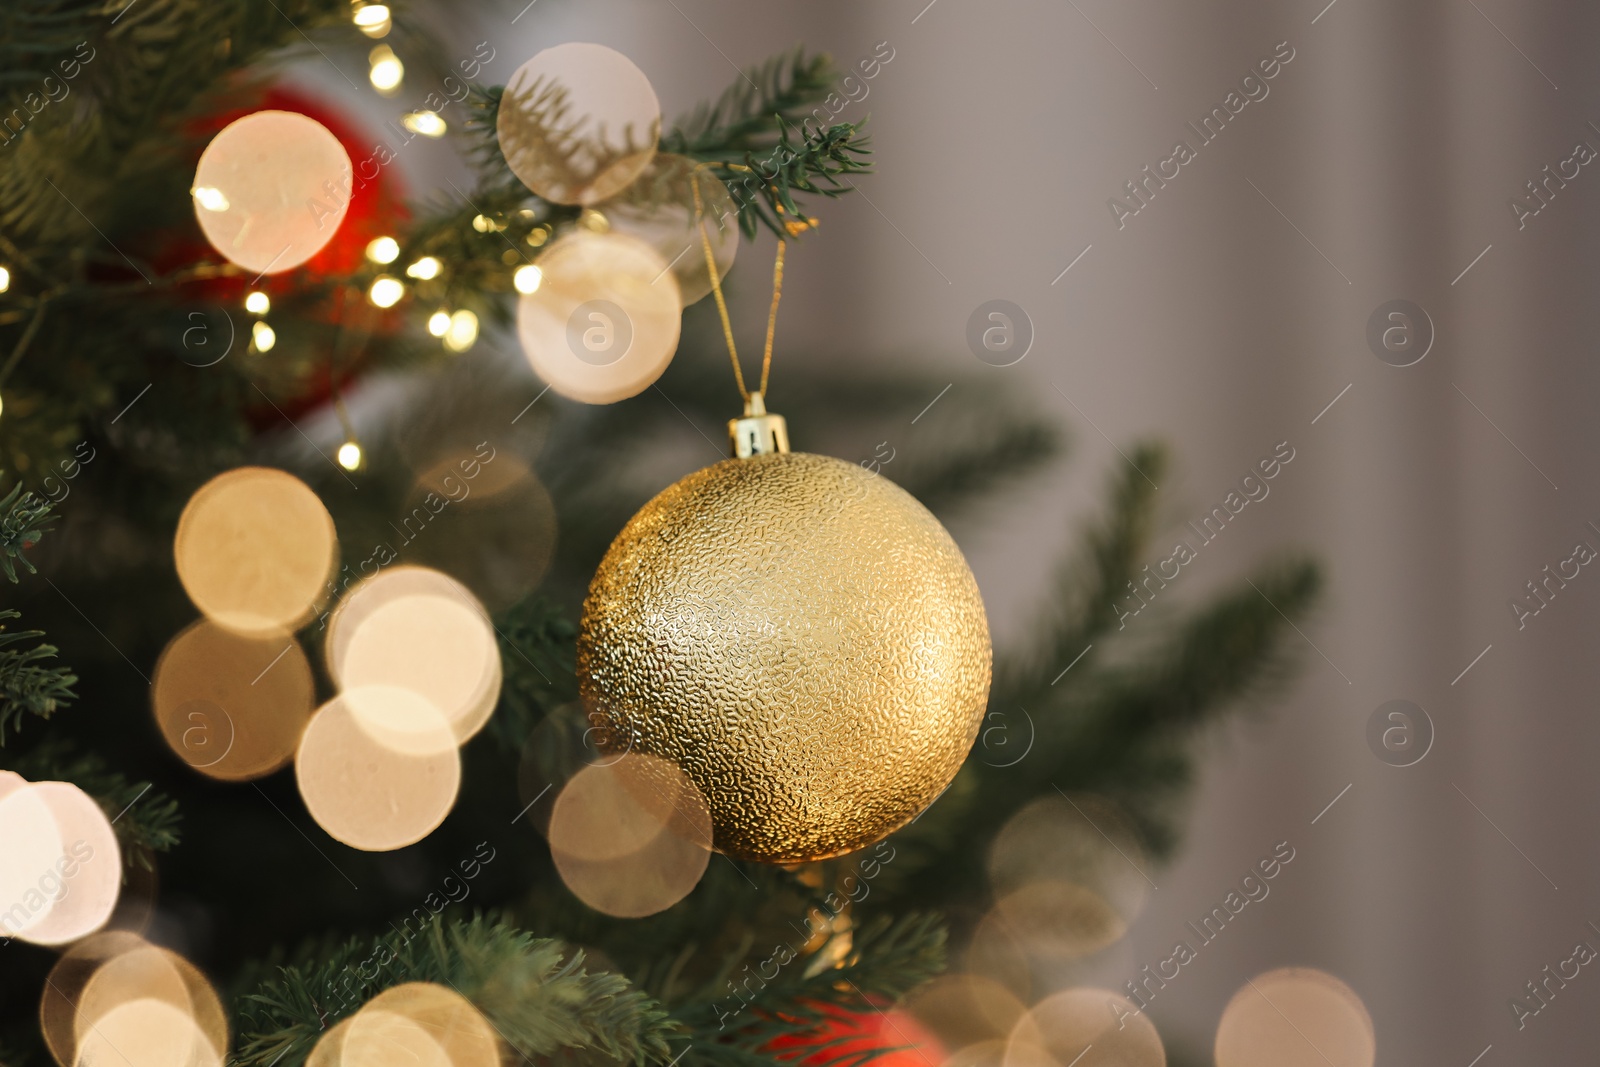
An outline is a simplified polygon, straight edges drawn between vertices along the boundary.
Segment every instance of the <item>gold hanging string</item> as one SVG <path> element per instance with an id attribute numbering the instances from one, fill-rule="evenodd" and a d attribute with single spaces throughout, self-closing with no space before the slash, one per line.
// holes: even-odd
<path id="1" fill-rule="evenodd" d="M 780 238 L 777 245 L 773 277 L 773 292 L 766 333 L 760 384 L 760 391 L 764 398 L 767 392 L 773 349 L 775 326 L 782 289 L 786 241 Z"/>
<path id="2" fill-rule="evenodd" d="M 737 351 L 726 303 L 709 236 L 705 226 L 704 208 L 699 179 L 699 171 L 713 164 L 701 163 L 694 168 L 691 179 L 695 210 L 695 217 L 714 297 L 718 308 L 737 386 L 742 398 L 748 403 L 752 394 L 747 389 Z M 781 236 L 778 241 L 773 276 L 773 295 L 769 313 L 758 393 L 764 397 L 767 390 L 770 372 L 777 314 L 781 298 L 786 242 Z"/>

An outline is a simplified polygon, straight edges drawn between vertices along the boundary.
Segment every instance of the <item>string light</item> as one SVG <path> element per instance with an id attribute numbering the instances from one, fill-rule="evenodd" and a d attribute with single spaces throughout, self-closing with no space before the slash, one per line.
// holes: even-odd
<path id="1" fill-rule="evenodd" d="M 369 37 L 380 38 L 388 34 L 392 26 L 391 12 L 387 6 L 379 4 L 361 6 L 354 12 L 353 19 L 355 25 Z"/>
<path id="2" fill-rule="evenodd" d="M 477 232 L 482 233 L 498 232 L 504 228 L 503 224 L 498 223 L 489 217 L 479 213 L 472 219 L 472 225 Z"/>
<path id="3" fill-rule="evenodd" d="M 246 296 L 244 304 L 247 311 L 258 316 L 264 315 L 270 310 L 270 300 L 264 292 L 252 291 Z"/>
<path id="4" fill-rule="evenodd" d="M 366 249 L 366 257 L 375 262 L 381 264 L 388 264 L 393 262 L 398 258 L 400 250 L 399 244 L 393 237 L 381 236 L 370 242 Z"/>
<path id="5" fill-rule="evenodd" d="M 10 285 L 10 273 L 8 269 L 4 267 L 0 267 L 0 292 L 4 292 L 8 290 Z"/>
<path id="6" fill-rule="evenodd" d="M 407 113 L 402 119 L 402 124 L 409 130 L 430 138 L 439 138 L 447 131 L 447 125 L 443 119 L 438 113 L 426 109 Z"/>
<path id="7" fill-rule="evenodd" d="M 533 247 L 541 247 L 548 241 L 551 231 L 545 227 L 537 227 L 529 232 L 526 239 L 528 244 Z"/>
<path id="8" fill-rule="evenodd" d="M 448 328 L 443 337 L 444 346 L 452 352 L 464 352 L 471 348 L 477 339 L 479 327 L 478 319 L 474 312 L 462 308 L 451 315 Z"/>
<path id="9" fill-rule="evenodd" d="M 403 65 L 392 49 L 385 45 L 379 45 L 369 52 L 369 61 L 370 65 L 369 78 L 375 89 L 382 95 L 393 95 L 400 87 L 404 74 Z"/>
<path id="10" fill-rule="evenodd" d="M 227 211 L 229 207 L 229 201 L 219 188 L 205 186 L 196 186 L 191 192 L 202 208 L 208 211 L 217 212 Z"/>
<path id="11" fill-rule="evenodd" d="M 441 268 L 441 262 L 434 256 L 424 256 L 414 262 L 406 268 L 406 274 L 411 277 L 422 280 L 427 280 L 437 277 Z"/>
<path id="12" fill-rule="evenodd" d="M 394 306 L 404 295 L 404 284 L 397 279 L 383 274 L 374 280 L 369 290 L 369 300 L 379 308 L 388 308 Z"/>
<path id="13" fill-rule="evenodd" d="M 258 321 L 252 325 L 252 344 L 256 351 L 263 353 L 270 351 L 275 345 L 275 332 L 265 321 Z"/>
<path id="14" fill-rule="evenodd" d="M 513 283 L 517 292 L 527 295 L 537 292 L 542 282 L 542 271 L 537 265 L 527 264 L 518 268 L 513 275 Z"/>
<path id="15" fill-rule="evenodd" d="M 354 440 L 346 440 L 337 451 L 337 459 L 340 465 L 347 471 L 355 471 L 361 466 L 363 458 L 362 450 Z"/>
<path id="16" fill-rule="evenodd" d="M 427 322 L 427 329 L 432 336 L 443 337 L 450 328 L 451 316 L 447 310 L 441 309 L 431 315 Z"/>

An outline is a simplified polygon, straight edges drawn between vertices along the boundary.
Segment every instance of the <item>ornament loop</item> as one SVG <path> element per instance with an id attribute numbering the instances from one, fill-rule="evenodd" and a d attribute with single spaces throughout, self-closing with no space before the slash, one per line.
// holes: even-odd
<path id="1" fill-rule="evenodd" d="M 758 391 L 747 395 L 744 417 L 730 420 L 728 424 L 733 456 L 743 460 L 757 455 L 790 453 L 785 417 L 767 412 L 762 393 Z"/>

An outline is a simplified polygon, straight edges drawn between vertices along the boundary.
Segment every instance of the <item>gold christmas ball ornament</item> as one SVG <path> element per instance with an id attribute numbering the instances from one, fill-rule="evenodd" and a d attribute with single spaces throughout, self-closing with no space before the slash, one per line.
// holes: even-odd
<path id="1" fill-rule="evenodd" d="M 946 530 L 915 498 L 885 478 L 833 457 L 789 452 L 782 417 L 766 414 L 755 392 L 743 418 L 729 423 L 736 457 L 694 473 L 664 490 L 635 515 L 611 545 L 589 588 L 578 645 L 580 695 L 607 748 L 669 759 L 694 782 L 709 803 L 716 848 L 734 857 L 796 864 L 853 851 L 877 841 L 921 813 L 952 780 L 976 738 L 990 686 L 992 653 L 984 607 L 970 568 Z"/>

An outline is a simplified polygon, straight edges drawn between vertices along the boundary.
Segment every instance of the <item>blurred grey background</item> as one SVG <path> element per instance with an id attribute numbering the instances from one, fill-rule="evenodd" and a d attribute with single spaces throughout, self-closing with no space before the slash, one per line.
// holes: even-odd
<path id="1" fill-rule="evenodd" d="M 1160 958 L 1279 841 L 1297 850 L 1267 899 L 1251 908 L 1151 1003 L 1170 1049 L 1208 1050 L 1223 1006 L 1246 979 L 1277 966 L 1311 965 L 1340 976 L 1360 994 L 1376 1022 L 1379 1064 L 1572 1063 L 1600 1037 L 1600 969 L 1587 967 L 1520 1030 L 1507 1002 L 1585 941 L 1600 947 L 1600 823 L 1593 700 L 1600 575 L 1583 566 L 1523 628 L 1509 603 L 1585 543 L 1600 549 L 1591 324 L 1600 169 L 1573 156 L 1576 144 L 1600 147 L 1599 7 L 1499 0 L 1229 0 L 1197 4 L 1134 0 L 737 3 L 714 0 L 499 0 L 462 5 L 447 47 L 491 40 L 498 54 L 482 77 L 496 84 L 541 47 L 592 39 L 627 52 L 651 78 L 669 116 L 723 90 L 740 67 L 801 42 L 850 66 L 887 46 L 894 55 L 842 117 L 870 115 L 877 173 L 823 213 L 822 231 L 792 251 L 772 389 L 780 411 L 784 360 L 873 360 L 888 369 L 1008 375 L 1071 428 L 1074 448 L 1047 476 L 1022 483 L 954 529 L 982 584 L 998 642 L 1025 638 L 1053 565 L 1132 441 L 1156 436 L 1172 445 L 1177 467 L 1159 486 L 1174 527 L 1201 517 L 1282 441 L 1296 458 L 1166 595 L 1193 600 L 1275 552 L 1306 548 L 1327 564 L 1330 595 L 1305 634 L 1303 669 L 1288 692 L 1211 738 L 1184 845 L 1131 932 L 1090 977 L 1113 988 Z M 969 315 L 992 298 L 1019 304 L 1036 334 L 1027 358 L 1004 369 L 979 363 L 965 342 Z M 1425 708 L 1436 736 L 1424 759 L 1403 769 L 1382 762 L 1367 743 L 1368 718 L 1396 698 Z M 1369 317 L 1397 298 L 1421 306 L 1435 335 L 1424 359 L 1405 368 L 1380 360 L 1367 340 Z M 1264 58 L 1293 55 L 1209 144 L 1192 131 Z M 1120 225 L 1109 203 L 1182 140 L 1197 154 Z M 764 311 L 770 244 L 744 250 L 737 321 L 752 339 Z M 446 144 L 414 149 L 403 162 L 415 195 L 458 173 Z M 938 405 L 890 441 L 901 451 L 940 433 Z M 428 87 L 410 85 L 396 102 L 371 101 L 374 121 L 418 103 Z M 678 359 L 722 360 L 721 350 L 684 351 Z M 1512 197 L 1542 209 L 1518 220 Z"/>

